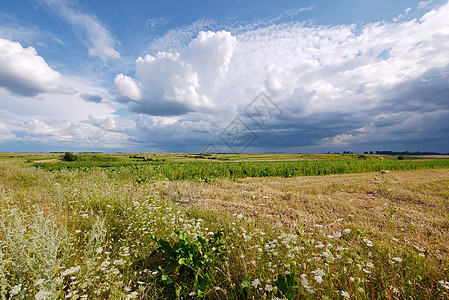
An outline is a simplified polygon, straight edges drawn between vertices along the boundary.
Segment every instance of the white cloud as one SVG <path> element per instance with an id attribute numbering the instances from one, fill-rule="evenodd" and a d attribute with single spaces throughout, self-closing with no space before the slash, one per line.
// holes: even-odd
<path id="1" fill-rule="evenodd" d="M 116 91 L 120 96 L 130 100 L 135 100 L 137 101 L 141 99 L 141 91 L 139 85 L 139 83 L 134 79 L 128 76 L 121 74 L 119 74 L 115 77 L 114 82 L 114 87 Z"/>
<path id="2" fill-rule="evenodd" d="M 184 49 L 180 52 L 160 52 L 155 56 L 147 55 L 136 60 L 136 80 L 119 73 L 114 80 L 115 91 L 121 96 L 139 102 L 132 109 L 132 111 L 156 115 L 170 115 L 183 114 L 189 111 L 207 110 L 213 107 L 210 99 L 220 88 L 221 83 L 226 77 L 236 41 L 228 32 L 222 31 L 218 32 L 200 32 L 197 37 Z"/>
<path id="3" fill-rule="evenodd" d="M 445 68 L 449 63 L 449 3 L 432 10 L 419 19 L 405 21 L 372 23 L 362 27 L 354 25 L 322 26 L 292 22 L 284 24 L 262 27 L 233 35 L 227 32 L 201 32 L 193 41 L 172 51 L 146 56 L 137 60 L 135 78 L 125 78 L 141 91 L 141 99 L 136 97 L 130 105 L 133 112 L 154 115 L 179 115 L 184 121 L 197 119 L 199 115 L 192 116 L 192 111 L 202 114 L 200 118 L 209 120 L 208 129 L 225 128 L 232 118 L 241 113 L 247 104 L 262 91 L 266 92 L 284 112 L 282 119 L 267 121 L 267 129 L 280 134 L 275 138 L 291 143 L 320 144 L 324 142 L 335 146 L 362 141 L 376 140 L 389 129 L 387 125 L 381 130 L 374 126 L 377 116 L 401 113 L 410 109 L 423 110 L 429 115 L 436 114 L 443 115 L 448 104 L 439 98 L 444 91 L 441 85 L 449 76 Z M 410 94 L 414 102 L 402 99 L 404 94 Z M 138 126 L 139 130 L 150 130 L 151 126 Z M 418 95 L 417 88 L 427 91 Z M 159 125 L 174 129 L 171 124 Z M 128 88 L 120 94 L 126 97 Z M 217 117 L 223 113 L 228 117 Z M 266 142 L 276 144 L 276 140 Z M 430 107 L 429 101 L 435 101 Z"/>
<path id="4" fill-rule="evenodd" d="M 69 146 L 76 147 L 81 150 L 92 149 L 123 148 L 129 138 L 126 131 L 135 128 L 135 124 L 126 118 L 119 117 L 114 113 L 122 106 L 112 101 L 113 98 L 106 89 L 99 86 L 93 79 L 86 78 L 67 77 L 74 87 L 83 92 L 82 94 L 67 95 L 45 93 L 33 99 L 26 98 L 9 93 L 5 90 L 0 90 L 0 113 L 1 117 L 0 126 L 0 147 L 8 146 L 8 141 L 19 143 L 23 146 L 32 145 L 51 151 Z"/>
<path id="5" fill-rule="evenodd" d="M 187 26 L 181 27 L 176 27 L 171 29 L 165 34 L 161 37 L 154 40 L 150 43 L 149 48 L 158 52 L 166 51 L 175 50 L 186 45 L 191 42 L 200 31 L 205 30 L 211 26 L 212 22 L 204 19 L 201 19 Z"/>
<path id="6" fill-rule="evenodd" d="M 33 47 L 25 48 L 19 43 L 0 38 L 0 69 L 0 86 L 4 87 L 13 93 L 24 96 L 34 96 L 39 93 L 49 92 L 71 94 L 76 93 L 71 85 L 62 80 L 60 73 L 52 69 L 36 51 Z"/>
<path id="7" fill-rule="evenodd" d="M 428 1 L 422 1 L 419 3 L 417 8 L 419 9 L 423 9 L 425 8 L 435 1 L 436 0 L 430 0 Z"/>
<path id="8" fill-rule="evenodd" d="M 394 22 L 398 22 L 403 19 L 407 17 L 412 8 L 409 8 L 405 9 L 404 13 L 399 15 L 393 19 Z"/>
<path id="9" fill-rule="evenodd" d="M 88 49 L 88 54 L 92 56 L 106 57 L 114 59 L 120 59 L 120 53 L 115 48 L 119 42 L 114 39 L 109 32 L 96 16 L 82 12 L 71 7 L 72 2 L 65 0 L 41 0 L 45 3 L 54 11 L 69 22 L 74 28 L 77 31 L 85 36 L 89 43 L 91 48 Z"/>

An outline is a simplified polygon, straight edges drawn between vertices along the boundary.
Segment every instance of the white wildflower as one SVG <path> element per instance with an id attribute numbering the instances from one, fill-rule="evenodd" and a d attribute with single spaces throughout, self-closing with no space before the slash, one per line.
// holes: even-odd
<path id="1" fill-rule="evenodd" d="M 10 292 L 10 296 L 13 296 L 18 294 L 21 290 L 22 284 L 18 284 L 18 285 L 13 286 L 12 290 Z"/>
<path id="2" fill-rule="evenodd" d="M 46 291 L 38 291 L 40 292 L 36 293 L 35 298 L 37 300 L 42 300 L 47 299 L 47 298 L 52 296 L 52 292 Z"/>
<path id="3" fill-rule="evenodd" d="M 447 289 L 449 289 L 449 282 L 447 281 L 439 280 L 441 281 L 438 281 L 442 286 L 443 287 Z"/>
<path id="4" fill-rule="evenodd" d="M 341 232 L 338 231 L 334 233 L 333 236 L 335 238 L 340 238 L 342 236 Z"/>
<path id="5" fill-rule="evenodd" d="M 138 292 L 134 291 L 136 292 L 133 292 L 127 295 L 125 299 L 127 300 L 136 298 L 138 296 Z"/>
<path id="6" fill-rule="evenodd" d="M 79 271 L 82 268 L 79 266 L 75 266 L 77 267 L 71 267 L 71 268 L 66 270 L 61 273 L 61 276 L 64 277 Z"/>
<path id="7" fill-rule="evenodd" d="M 251 283 L 251 284 L 254 288 L 258 288 L 257 287 L 260 283 L 259 279 L 254 279 Z"/>
<path id="8" fill-rule="evenodd" d="M 103 248 L 102 247 L 98 247 L 96 250 L 97 255 L 98 254 L 101 254 L 103 252 Z"/>
<path id="9" fill-rule="evenodd" d="M 312 273 L 318 276 L 325 276 L 325 271 L 323 269 L 317 268 L 317 269 L 311 272 Z"/>
<path id="10" fill-rule="evenodd" d="M 236 217 L 238 218 L 236 219 L 240 219 L 238 220 L 243 219 L 244 216 L 242 214 L 238 214 Z"/>
<path id="11" fill-rule="evenodd" d="M 343 230 L 343 233 L 348 234 L 351 232 L 351 229 L 347 228 Z"/>
<path id="12" fill-rule="evenodd" d="M 350 294 L 349 293 L 345 291 L 341 291 L 341 296 L 345 298 L 346 299 L 350 299 Z"/>
<path id="13" fill-rule="evenodd" d="M 396 262 L 401 262 L 404 260 L 402 258 L 398 257 L 393 257 L 392 260 Z"/>
<path id="14" fill-rule="evenodd" d="M 34 284 L 34 286 L 38 286 L 45 282 L 45 279 L 41 279 L 37 280 Z"/>
<path id="15" fill-rule="evenodd" d="M 373 247 L 373 245 L 372 241 L 371 241 L 368 239 L 364 238 L 363 240 L 368 247 Z"/>
<path id="16" fill-rule="evenodd" d="M 269 284 L 266 284 L 265 289 L 265 290 L 269 292 L 273 291 L 273 286 Z"/>

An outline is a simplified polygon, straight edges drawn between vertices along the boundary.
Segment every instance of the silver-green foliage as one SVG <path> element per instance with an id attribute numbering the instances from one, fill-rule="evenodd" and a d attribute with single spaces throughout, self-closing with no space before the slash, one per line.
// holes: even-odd
<path id="1" fill-rule="evenodd" d="M 1 228 L 5 237 L 2 243 L 3 253 L 0 253 L 0 282 L 2 287 L 0 294 L 4 299 L 7 290 L 11 291 L 12 287 L 17 286 L 25 287 L 28 281 L 24 280 L 32 278 L 34 282 L 40 282 L 39 286 L 30 288 L 29 290 L 39 289 L 55 295 L 57 287 L 56 279 L 61 262 L 58 258 L 58 254 L 66 239 L 65 233 L 56 226 L 54 222 L 43 217 L 42 214 L 37 214 L 32 218 L 30 226 L 26 224 L 20 215 L 15 214 L 10 222 L 6 224 L 3 222 Z M 25 293 L 24 289 L 17 294 Z"/>

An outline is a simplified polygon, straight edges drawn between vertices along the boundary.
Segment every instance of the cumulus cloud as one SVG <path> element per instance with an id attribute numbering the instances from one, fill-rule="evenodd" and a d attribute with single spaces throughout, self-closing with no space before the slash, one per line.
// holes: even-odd
<path id="1" fill-rule="evenodd" d="M 33 47 L 23 48 L 20 43 L 0 38 L 0 69 L 0 86 L 5 88 L 15 94 L 25 96 L 34 96 L 40 93 L 49 92 L 69 94 L 76 93 L 71 85 L 62 80 L 60 73 L 52 69 L 36 51 Z"/>
<path id="2" fill-rule="evenodd" d="M 128 76 L 121 74 L 119 74 L 115 77 L 114 82 L 114 87 L 117 93 L 123 98 L 127 101 L 133 100 L 137 101 L 141 99 L 141 93 L 140 84 L 134 79 Z"/>
<path id="3" fill-rule="evenodd" d="M 123 98 L 127 98 L 137 103 L 131 107 L 131 111 L 153 115 L 173 115 L 182 114 L 192 111 L 198 111 L 210 109 L 213 105 L 210 99 L 220 89 L 221 81 L 226 77 L 236 41 L 228 32 L 222 31 L 218 32 L 200 32 L 197 37 L 184 49 L 180 52 L 159 52 L 156 56 L 147 55 L 136 60 L 136 80 L 119 73 L 114 80 L 115 91 Z"/>
<path id="4" fill-rule="evenodd" d="M 66 94 L 43 93 L 32 100 L 9 92 L 5 89 L 0 89 L 0 149 L 10 149 L 14 151 L 20 151 L 41 149 L 41 151 L 63 151 L 68 148 L 83 150 L 122 149 L 127 143 L 128 137 L 127 130 L 131 132 L 135 125 L 133 121 L 118 116 L 114 114 L 121 106 L 113 101 L 113 96 L 109 94 L 108 90 L 97 85 L 93 79 L 70 77 L 70 81 L 76 89 L 86 92 L 82 94 Z M 81 95 L 85 98 L 90 98 L 97 101 L 87 101 L 81 98 Z M 96 102 L 101 98 L 102 102 Z"/>
<path id="5" fill-rule="evenodd" d="M 262 91 L 266 92 L 283 112 L 282 118 L 272 118 L 263 130 L 255 131 L 259 137 L 252 146 L 256 147 L 273 146 L 293 149 L 307 145 L 340 147 L 398 140 L 410 140 L 417 137 L 439 140 L 443 133 L 439 128 L 446 128 L 449 118 L 445 119 L 449 110 L 447 99 L 449 36 L 449 3 L 425 13 L 421 18 L 407 21 L 403 19 L 410 10 L 406 10 L 403 17 L 394 22 L 381 22 L 364 25 L 319 26 L 293 22 L 257 28 L 232 34 L 228 32 L 200 32 L 194 40 L 174 51 L 161 52 L 155 55 L 148 55 L 137 60 L 134 79 L 119 73 L 115 81 L 116 92 L 121 96 L 130 99 L 130 111 L 141 114 L 166 116 L 173 115 L 182 116 L 184 121 L 191 120 L 192 112 L 201 113 L 201 118 L 209 120 L 211 130 L 217 135 Z M 150 130 L 151 126 L 140 125 L 140 130 Z M 424 123 L 433 118 L 440 120 L 440 124 L 433 122 Z M 411 124 L 421 124 L 420 130 Z M 213 137 L 203 140 L 206 145 Z M 168 128 L 173 125 L 157 125 Z"/>
<path id="6" fill-rule="evenodd" d="M 116 59 L 120 59 L 120 53 L 115 48 L 118 43 L 111 35 L 110 33 L 96 16 L 82 12 L 70 6 L 71 1 L 62 0 L 40 0 L 72 25 L 76 31 L 83 35 L 87 40 L 89 44 L 88 54 L 92 56 L 105 57 Z"/>

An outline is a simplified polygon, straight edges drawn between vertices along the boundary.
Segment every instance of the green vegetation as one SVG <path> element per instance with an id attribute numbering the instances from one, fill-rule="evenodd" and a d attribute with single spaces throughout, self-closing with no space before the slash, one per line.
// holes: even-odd
<path id="1" fill-rule="evenodd" d="M 386 216 L 382 212 L 377 217 L 382 220 L 388 217 L 387 237 L 376 235 L 363 223 L 356 223 L 359 215 L 348 212 L 336 214 L 325 210 L 330 222 L 311 224 L 303 221 L 300 215 L 290 222 L 281 222 L 285 217 L 278 212 L 279 222 L 264 216 L 251 215 L 238 206 L 236 211 L 212 211 L 181 201 L 186 195 L 176 186 L 185 184 L 196 189 L 220 187 L 217 182 L 222 178 L 267 177 L 291 177 L 301 175 L 320 175 L 391 170 L 408 170 L 449 167 L 449 160 L 411 161 L 358 159 L 334 161 L 228 162 L 211 161 L 201 162 L 132 162 L 128 155 L 122 157 L 93 154 L 73 162 L 35 163 L 37 167 L 13 158 L 0 161 L 0 299 L 297 299 L 441 299 L 449 297 L 449 262 L 446 253 L 436 256 L 414 242 L 400 242 L 405 239 L 392 230 L 398 210 L 393 205 Z M 431 184 L 419 184 L 416 194 L 435 189 L 443 201 L 439 205 L 447 211 L 449 197 L 444 191 L 448 180 L 437 179 Z M 447 235 L 447 225 L 434 222 L 428 228 L 427 243 L 443 243 Z M 393 172 L 372 175 L 380 195 L 389 199 L 388 178 Z M 255 195 L 246 195 L 239 187 L 242 208 L 256 202 Z M 265 185 L 251 190 L 267 194 L 270 188 Z M 339 187 L 332 184 L 326 192 L 332 194 Z M 285 201 L 291 201 L 295 195 L 284 193 Z M 307 203 L 312 207 L 320 202 L 314 189 L 316 202 Z M 354 185 L 353 189 L 364 191 L 367 187 Z M 264 206 L 270 209 L 270 199 L 264 199 Z M 415 222 L 426 219 L 417 213 Z M 428 207 L 423 204 L 419 204 L 422 211 Z M 231 185 L 237 182 L 223 180 Z"/>
<path id="2" fill-rule="evenodd" d="M 66 152 L 64 155 L 63 159 L 66 161 L 75 161 L 78 159 L 78 155 L 77 157 L 74 153 L 70 152 Z"/>
<path id="3" fill-rule="evenodd" d="M 384 169 L 391 170 L 414 170 L 434 168 L 449 168 L 449 159 L 433 160 L 409 160 L 405 161 L 356 159 L 354 160 L 335 160 L 331 161 L 325 160 L 300 161 L 236 162 L 219 162 L 215 161 L 207 162 L 198 161 L 192 162 L 110 162 L 87 161 L 68 163 L 36 163 L 36 166 L 48 171 L 77 170 L 89 172 L 97 168 L 107 170 L 111 172 L 124 172 L 146 181 L 154 178 L 174 180 L 208 180 L 226 178 L 230 179 L 252 177 L 281 177 L 285 178 L 299 176 L 310 176 L 357 173 L 378 172 Z"/>

